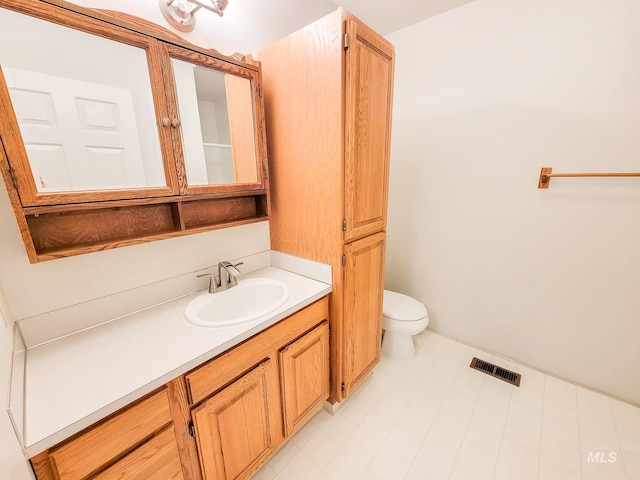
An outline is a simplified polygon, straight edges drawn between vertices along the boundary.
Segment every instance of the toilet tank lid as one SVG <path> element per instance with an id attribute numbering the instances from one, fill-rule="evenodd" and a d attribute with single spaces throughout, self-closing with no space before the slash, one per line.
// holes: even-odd
<path id="1" fill-rule="evenodd" d="M 383 315 L 386 317 L 399 320 L 412 321 L 419 320 L 427 316 L 427 311 L 425 305 L 413 298 L 393 291 L 384 290 L 383 303 Z"/>

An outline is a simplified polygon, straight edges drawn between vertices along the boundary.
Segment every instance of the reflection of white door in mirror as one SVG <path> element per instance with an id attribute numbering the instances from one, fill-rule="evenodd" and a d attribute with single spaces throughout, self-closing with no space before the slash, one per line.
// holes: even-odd
<path id="1" fill-rule="evenodd" d="M 91 190 L 149 187 L 146 179 L 131 91 L 123 88 L 5 67 L 3 70 L 38 191 L 47 192 L 74 190 Z"/>

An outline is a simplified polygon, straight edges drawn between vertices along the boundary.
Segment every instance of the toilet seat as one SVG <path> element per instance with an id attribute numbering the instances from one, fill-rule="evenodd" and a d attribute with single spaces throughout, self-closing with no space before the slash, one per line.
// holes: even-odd
<path id="1" fill-rule="evenodd" d="M 410 335 L 415 335 L 422 332 L 429 324 L 429 319 L 425 316 L 420 319 L 411 321 L 397 320 L 386 317 L 383 316 L 382 327 L 385 332 L 392 331 L 398 333 L 404 333 Z"/>
<path id="2" fill-rule="evenodd" d="M 425 305 L 413 298 L 393 291 L 384 290 L 383 299 L 383 316 L 395 320 L 409 322 L 419 321 L 423 319 L 427 316 L 427 311 Z"/>

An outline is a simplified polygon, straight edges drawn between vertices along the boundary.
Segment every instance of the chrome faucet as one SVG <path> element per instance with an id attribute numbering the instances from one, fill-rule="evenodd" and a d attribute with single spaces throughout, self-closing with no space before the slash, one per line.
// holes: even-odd
<path id="1" fill-rule="evenodd" d="M 227 261 L 223 261 L 218 264 L 218 276 L 220 283 L 220 290 L 224 290 L 232 287 L 237 285 L 236 275 L 240 275 L 240 271 L 235 267 L 244 263 L 242 262 L 234 265 Z"/>
<path id="2" fill-rule="evenodd" d="M 218 273 L 206 273 L 197 275 L 197 277 L 202 277 L 209 276 L 210 280 L 208 290 L 209 293 L 216 293 L 227 289 L 237 285 L 236 275 L 241 273 L 236 267 L 244 263 L 240 262 L 234 265 L 227 261 L 223 261 L 218 264 Z"/>

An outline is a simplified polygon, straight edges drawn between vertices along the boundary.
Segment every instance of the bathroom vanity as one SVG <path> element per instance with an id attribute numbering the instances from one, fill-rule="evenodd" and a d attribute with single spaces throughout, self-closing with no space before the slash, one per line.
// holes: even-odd
<path id="1" fill-rule="evenodd" d="M 33 458 L 32 463 L 39 480 L 51 479 L 70 480 L 92 478 L 167 479 L 199 479 L 201 469 L 205 478 L 230 479 L 245 478 L 261 465 L 329 396 L 328 317 L 328 300 L 324 298 L 208 362 L 173 380 L 142 399 Z"/>
<path id="2" fill-rule="evenodd" d="M 268 315 L 255 320 L 225 327 L 200 327 L 187 322 L 183 316 L 186 306 L 201 293 L 192 294 L 116 320 L 44 344 L 28 352 L 26 365 L 28 381 L 25 402 L 25 453 L 30 459 L 39 480 L 100 478 L 155 479 L 246 478 L 256 469 L 291 435 L 320 408 L 329 395 L 329 373 L 328 284 L 271 266 L 242 276 L 237 286 L 252 279 L 269 279 L 285 284 L 290 291 L 286 302 Z"/>

